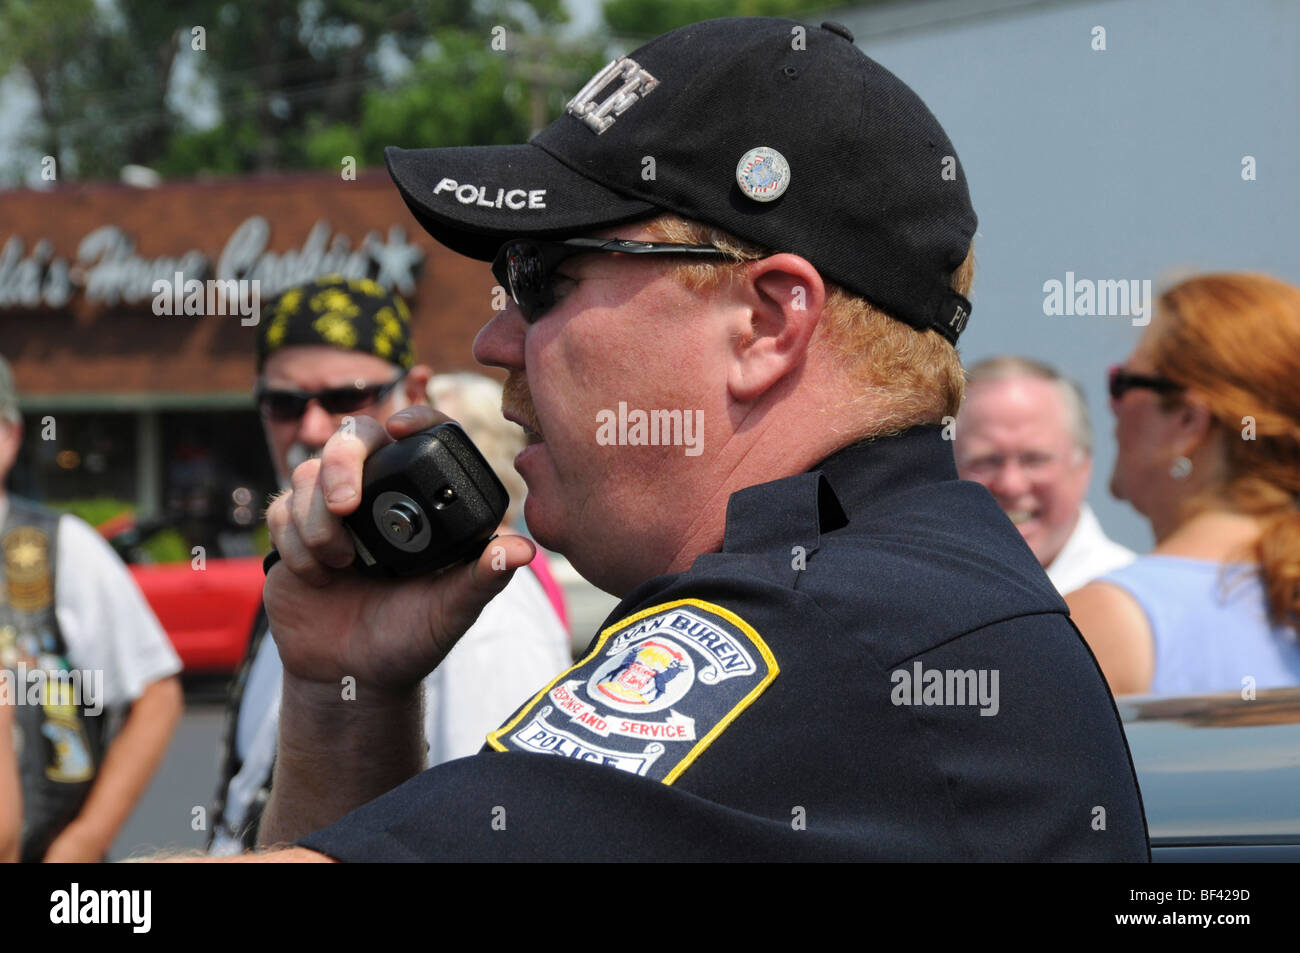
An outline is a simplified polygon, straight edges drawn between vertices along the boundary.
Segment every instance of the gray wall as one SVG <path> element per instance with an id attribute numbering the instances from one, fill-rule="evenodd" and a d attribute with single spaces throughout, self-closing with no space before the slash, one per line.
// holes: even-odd
<path id="1" fill-rule="evenodd" d="M 1090 499 L 1111 536 L 1141 551 L 1153 540 L 1144 519 L 1105 490 L 1114 458 L 1113 422 L 1104 391 L 1105 369 L 1129 355 L 1142 330 L 1123 317 L 1044 316 L 1043 283 L 1051 278 L 1152 278 L 1154 290 L 1187 271 L 1258 270 L 1300 285 L 1300 4 L 1293 0 L 1118 0 L 1110 2 L 1018 2 L 1014 0 L 935 1 L 832 14 L 854 30 L 860 47 L 915 88 L 947 130 L 966 170 L 979 223 L 974 311 L 960 351 L 967 364 L 998 351 L 1031 354 L 1064 368 L 1084 384 L 1098 437 Z M 1098 24 L 1106 29 L 1106 51 L 1093 52 L 1091 30 Z M 1256 181 L 1242 181 L 1244 155 L 1256 157 Z"/>

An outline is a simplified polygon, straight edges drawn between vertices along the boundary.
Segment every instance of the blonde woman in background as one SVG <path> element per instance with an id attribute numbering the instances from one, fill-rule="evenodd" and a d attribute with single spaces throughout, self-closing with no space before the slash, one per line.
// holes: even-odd
<path id="1" fill-rule="evenodd" d="M 500 532 L 519 533 L 523 528 L 521 520 L 527 489 L 525 482 L 513 465 L 514 457 L 525 447 L 526 439 L 523 429 L 502 416 L 503 385 L 483 375 L 471 372 L 437 374 L 429 381 L 428 394 L 432 405 L 461 424 L 483 454 L 506 488 L 510 501 Z M 537 578 L 562 624 L 567 630 L 569 621 L 563 589 L 552 575 L 545 552 L 540 548 L 529 568 Z"/>
<path id="2" fill-rule="evenodd" d="M 1214 273 L 1184 281 L 1161 296 L 1154 319 L 1126 364 L 1111 369 L 1110 390 L 1119 448 L 1110 489 L 1149 519 L 1157 542 L 1152 552 L 1067 596 L 1074 620 L 1093 649 L 1114 694 L 1198 695 L 1300 684 L 1300 647 L 1296 637 L 1300 611 L 1300 289 L 1264 275 Z"/>
<path id="3" fill-rule="evenodd" d="M 513 466 L 513 459 L 525 446 L 525 438 L 522 428 L 502 417 L 502 400 L 503 386 L 495 380 L 473 372 L 439 374 L 432 377 L 428 386 L 428 397 L 434 407 L 457 421 L 474 441 L 505 486 L 511 500 L 503 524 L 514 529 L 519 527 L 524 497 L 527 491 L 525 483 Z"/>
<path id="4" fill-rule="evenodd" d="M 563 594 L 550 573 L 541 547 L 527 572 L 518 572 L 512 581 L 508 599 L 498 595 L 485 609 L 478 623 L 484 634 L 462 640 L 425 681 L 426 736 L 474 716 L 496 728 L 512 711 L 483 711 L 482 692 L 474 673 L 490 670 L 557 674 L 572 663 Z M 460 423 L 507 488 L 511 501 L 500 532 L 515 532 L 527 488 L 513 466 L 513 458 L 526 444 L 522 429 L 501 416 L 502 384 L 481 375 L 469 372 L 435 375 L 428 384 L 428 397 L 435 408 Z M 527 686 L 520 682 L 519 704 L 546 685 L 548 678 L 535 678 Z M 519 641 L 526 631 L 529 651 L 535 658 L 535 665 L 521 664 Z M 473 752 L 457 751 L 456 756 Z"/>

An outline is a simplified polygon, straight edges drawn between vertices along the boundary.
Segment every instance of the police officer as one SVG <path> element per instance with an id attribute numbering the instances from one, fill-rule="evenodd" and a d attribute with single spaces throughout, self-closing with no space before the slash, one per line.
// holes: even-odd
<path id="1" fill-rule="evenodd" d="M 268 518 L 282 562 L 270 571 L 265 600 L 286 670 L 277 785 L 263 824 L 262 843 L 297 841 L 283 859 L 1105 859 L 1149 859 L 1139 794 L 1120 723 L 1099 671 L 1041 568 L 984 489 L 958 479 L 939 421 L 956 412 L 964 385 L 954 346 L 967 320 L 974 218 L 956 151 L 911 89 L 859 51 L 844 27 L 755 18 L 712 21 L 678 29 L 611 63 L 527 146 L 388 152 L 389 169 L 415 217 L 439 242 L 493 264 L 512 301 L 477 337 L 477 359 L 509 371 L 504 411 L 530 434 L 516 465 L 530 487 L 525 518 L 539 541 L 562 552 L 590 581 L 623 598 L 577 665 L 545 685 L 472 757 L 420 772 L 418 683 L 533 550 L 521 537 L 440 579 L 375 584 L 346 569 L 354 553 L 339 518 L 355 508 L 366 455 L 439 419 L 422 407 L 330 439 L 320 460 L 302 464 Z M 350 675 L 358 686 L 356 702 L 339 702 L 338 683 Z"/>

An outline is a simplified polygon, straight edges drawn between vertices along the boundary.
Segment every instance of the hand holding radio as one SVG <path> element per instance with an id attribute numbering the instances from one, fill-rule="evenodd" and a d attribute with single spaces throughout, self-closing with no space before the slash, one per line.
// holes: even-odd
<path id="1" fill-rule="evenodd" d="M 433 573 L 479 556 L 503 519 L 509 501 L 505 488 L 459 424 L 447 422 L 387 445 L 366 460 L 363 473 L 361 505 L 344 519 L 357 550 L 356 568 L 364 574 L 381 577 L 402 577 Z"/>
<path id="2" fill-rule="evenodd" d="M 357 416 L 352 429 L 331 436 L 319 460 L 308 461 L 293 471 L 292 490 L 276 499 L 266 514 L 272 541 L 284 567 L 269 559 L 265 600 L 271 627 L 287 672 L 302 680 L 335 683 L 344 676 L 394 691 L 414 685 L 440 661 L 519 567 L 532 560 L 536 547 L 522 536 L 493 536 L 505 511 L 506 491 L 460 428 L 432 408 L 419 406 L 394 414 L 384 427 L 369 417 Z"/>

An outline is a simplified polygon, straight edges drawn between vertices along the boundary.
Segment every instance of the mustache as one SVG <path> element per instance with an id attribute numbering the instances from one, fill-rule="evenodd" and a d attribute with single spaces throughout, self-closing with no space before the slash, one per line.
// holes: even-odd
<path id="1" fill-rule="evenodd" d="M 288 464 L 291 471 L 307 460 L 319 458 L 323 451 L 323 447 L 309 447 L 304 444 L 295 442 L 289 449 L 286 455 Z"/>
<path id="2" fill-rule="evenodd" d="M 511 370 L 503 387 L 502 398 L 502 410 L 508 410 L 523 420 L 527 428 L 539 433 L 541 429 L 536 414 L 530 391 L 524 373 Z"/>

